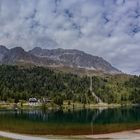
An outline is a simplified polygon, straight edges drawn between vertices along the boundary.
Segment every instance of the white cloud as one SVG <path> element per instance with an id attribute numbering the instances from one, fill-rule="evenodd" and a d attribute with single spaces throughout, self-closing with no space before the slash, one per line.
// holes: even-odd
<path id="1" fill-rule="evenodd" d="M 29 0 L 0 0 L 0 43 L 9 47 L 20 46 L 24 47 L 27 50 L 37 46 L 45 48 L 53 48 L 57 47 L 68 48 L 80 49 L 85 51 L 94 55 L 102 56 L 112 64 L 123 71 L 129 73 L 140 70 L 140 58 L 139 54 L 140 50 L 140 0 Z"/>

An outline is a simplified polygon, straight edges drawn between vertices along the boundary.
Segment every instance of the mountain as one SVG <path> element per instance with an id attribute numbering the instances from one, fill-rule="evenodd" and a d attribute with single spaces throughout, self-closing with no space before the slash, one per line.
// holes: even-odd
<path id="1" fill-rule="evenodd" d="M 8 53 L 9 50 L 4 46 L 2 45 L 0 45 L 0 63 L 1 63 L 6 53 Z"/>
<path id="2" fill-rule="evenodd" d="M 79 50 L 61 49 L 62 48 L 54 49 L 51 50 L 39 48 L 37 47 L 27 52 L 23 48 L 19 47 L 11 48 L 13 49 L 8 49 L 4 46 L 1 45 L 0 48 L 0 63 L 3 64 L 8 64 L 13 65 L 18 64 L 31 64 L 41 66 L 47 67 L 45 66 L 56 68 L 62 68 L 64 67 L 72 69 L 82 69 L 98 71 L 102 71 L 102 72 L 115 74 L 122 73 L 117 69 L 112 66 L 112 65 L 102 58 L 100 57 L 91 55 Z"/>
<path id="3" fill-rule="evenodd" d="M 2 57 L 1 62 L 1 64 L 19 64 L 23 63 L 25 64 L 27 63 L 35 65 L 44 66 L 50 65 L 55 63 L 56 64 L 58 63 L 53 61 L 48 58 L 44 58 L 38 57 L 34 55 L 33 55 L 30 53 L 26 52 L 23 48 L 19 47 L 11 48 L 13 49 L 8 49 L 5 47 L 7 50 L 2 56 L 1 59 Z M 4 50 L 0 48 L 0 53 L 1 55 L 1 50 Z"/>
<path id="4" fill-rule="evenodd" d="M 60 62 L 65 66 L 67 66 L 75 68 L 85 68 L 85 69 L 101 71 L 111 73 L 122 73 L 117 69 L 115 68 L 109 63 L 101 57 L 91 55 L 79 50 L 69 49 L 61 49 L 61 48 L 49 50 L 47 49 L 42 49 L 38 47 L 37 47 L 33 49 L 28 52 L 38 57 L 43 57 L 41 58 L 47 57 L 55 61 L 59 61 Z"/>

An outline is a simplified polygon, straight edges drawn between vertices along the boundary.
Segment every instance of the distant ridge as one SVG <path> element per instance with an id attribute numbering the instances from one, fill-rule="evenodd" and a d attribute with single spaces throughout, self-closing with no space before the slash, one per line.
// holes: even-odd
<path id="1" fill-rule="evenodd" d="M 45 66 L 52 67 L 62 67 L 79 68 L 91 70 L 100 71 L 107 73 L 115 74 L 122 73 L 116 68 L 115 68 L 108 62 L 101 57 L 91 55 L 79 50 L 69 49 L 61 49 L 61 48 L 49 50 L 48 49 L 44 49 L 37 47 L 27 52 L 21 47 L 17 47 L 10 49 L 8 49 L 4 46 L 0 45 L 0 63 L 3 64 L 11 64 L 28 63 L 40 66 L 42 66 L 47 67 Z"/>

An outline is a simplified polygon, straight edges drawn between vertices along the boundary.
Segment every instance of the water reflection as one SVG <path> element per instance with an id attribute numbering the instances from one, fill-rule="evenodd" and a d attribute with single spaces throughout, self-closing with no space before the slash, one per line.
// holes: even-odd
<path id="1" fill-rule="evenodd" d="M 62 125 L 67 126 L 67 129 L 69 129 L 72 127 L 68 127 L 71 124 L 75 125 L 79 124 L 82 126 L 89 126 L 89 127 L 91 131 L 90 133 L 93 133 L 94 125 L 103 125 L 123 123 L 140 123 L 140 108 L 139 107 L 135 107 L 131 108 L 125 108 L 105 109 L 93 109 L 73 110 L 69 110 L 65 112 L 61 110 L 57 111 L 44 111 L 46 112 L 39 110 L 22 110 L 12 111 L 1 110 L 0 113 L 0 123 L 5 121 L 6 124 L 7 122 L 8 121 L 13 120 L 13 123 L 16 122 L 17 126 L 19 121 L 21 126 L 21 122 L 25 122 L 41 123 L 44 125 L 42 129 L 47 127 L 48 126 L 44 124 L 52 124 L 51 127 L 55 124 L 55 127 L 58 126 Z M 57 132 L 56 128 L 55 129 Z"/>
<path id="2" fill-rule="evenodd" d="M 0 110 L 0 117 L 4 116 L 5 117 L 15 118 L 20 119 L 26 119 L 34 121 L 53 122 L 72 122 L 89 123 L 100 124 L 117 123 L 122 122 L 120 123 L 127 122 L 135 122 L 140 121 L 140 108 L 139 107 L 135 107 L 131 108 L 124 108 L 106 109 L 98 109 L 90 110 L 92 109 L 74 110 L 65 112 L 61 110 L 55 111 L 45 111 L 45 112 L 41 110 L 20 110 L 14 111 L 10 110 Z"/>

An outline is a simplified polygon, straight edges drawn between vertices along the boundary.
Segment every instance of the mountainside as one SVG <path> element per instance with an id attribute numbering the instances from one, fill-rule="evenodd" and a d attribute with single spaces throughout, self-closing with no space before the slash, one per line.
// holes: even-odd
<path id="1" fill-rule="evenodd" d="M 0 46 L 0 63 L 3 64 L 12 64 L 27 63 L 36 65 L 40 66 L 57 67 L 62 67 L 79 68 L 91 70 L 100 71 L 107 73 L 122 73 L 117 69 L 115 68 L 109 63 L 102 58 L 100 57 L 91 55 L 84 52 L 83 51 L 75 50 L 61 49 L 61 48 L 49 50 L 46 49 L 36 48 L 33 49 L 28 52 L 26 52 L 23 48 L 19 47 L 11 48 L 13 49 L 8 49 L 4 46 Z"/>
<path id="2" fill-rule="evenodd" d="M 5 55 L 7 54 L 9 50 L 4 46 L 0 45 L 0 62 L 2 62 Z"/>
<path id="3" fill-rule="evenodd" d="M 11 48 L 13 49 L 7 49 L 5 46 L 5 50 L 4 52 L 4 47 L 2 46 L 0 46 L 0 53 L 1 59 L 0 59 L 1 64 L 15 64 L 24 63 L 28 63 L 36 65 L 45 66 L 53 64 L 57 64 L 55 65 L 59 64 L 55 61 L 51 60 L 48 58 L 44 58 L 38 57 L 34 55 L 33 55 L 30 53 L 26 52 L 23 48 L 19 47 Z M 2 53 L 3 52 L 5 53 Z"/>
<path id="4" fill-rule="evenodd" d="M 79 68 L 84 68 L 92 70 L 96 70 L 105 72 L 114 73 L 120 73 L 120 71 L 112 66 L 111 64 L 106 61 L 101 57 L 91 55 L 86 53 L 82 51 L 76 50 L 62 49 L 60 48 L 51 50 L 43 49 L 37 47 L 29 51 L 32 54 L 39 57 L 47 57 L 56 61 L 58 61 L 65 65 L 66 66 L 74 67 Z"/>
<path id="5" fill-rule="evenodd" d="M 46 97 L 54 101 L 58 99 L 66 100 L 71 102 L 80 102 L 84 104 L 97 103 L 95 96 L 89 91 L 90 87 L 90 82 L 91 78 L 87 76 L 81 76 L 69 73 L 57 72 L 49 68 L 39 67 L 33 67 L 29 68 L 16 66 L 4 65 L 0 65 L 0 100 L 7 101 L 11 101 L 11 99 L 16 99 L 23 100 L 27 100 L 32 97 L 41 98 L 39 99 Z M 139 92 L 140 86 L 140 77 L 125 75 L 121 74 L 119 75 L 109 75 L 102 77 L 98 76 L 94 76 L 92 77 L 92 81 L 94 81 L 93 87 L 94 91 L 96 94 L 96 96 L 100 97 L 101 100 L 106 103 L 128 104 L 133 103 L 140 103 L 140 96 Z"/>

